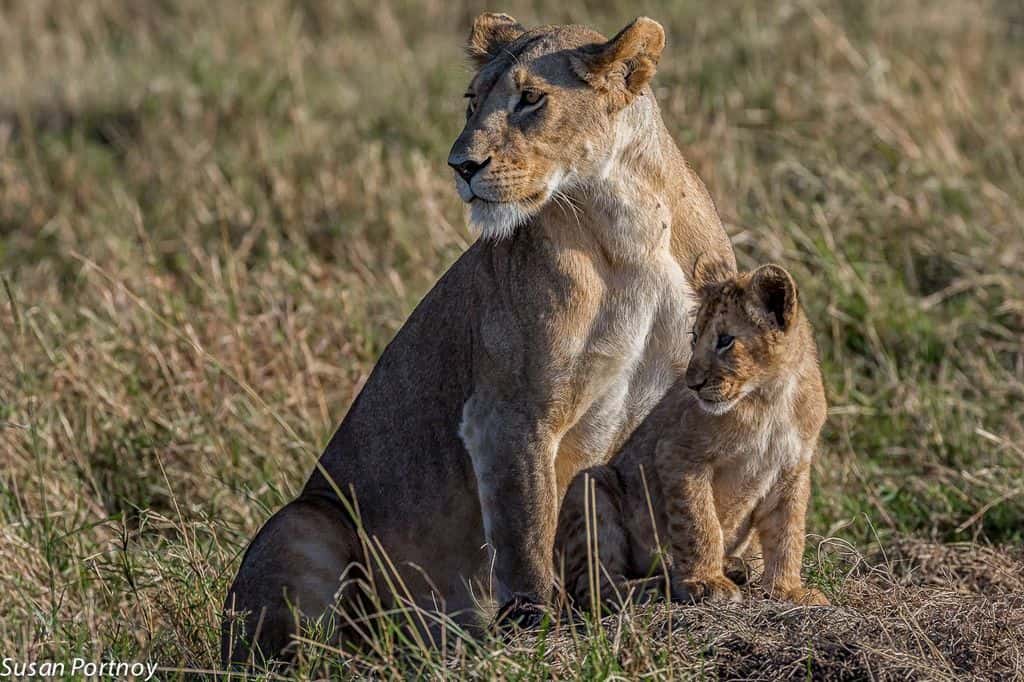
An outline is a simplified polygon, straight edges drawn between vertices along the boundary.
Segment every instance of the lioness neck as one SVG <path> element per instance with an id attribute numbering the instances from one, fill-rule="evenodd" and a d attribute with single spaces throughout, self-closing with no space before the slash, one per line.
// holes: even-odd
<path id="1" fill-rule="evenodd" d="M 653 94 L 649 90 L 636 99 L 618 115 L 613 133 L 613 141 L 601 162 L 596 176 L 578 177 L 570 172 L 566 186 L 538 218 L 563 236 L 569 235 L 595 242 L 604 257 L 612 264 L 631 265 L 650 263 L 662 253 L 671 253 L 685 272 L 691 272 L 696 258 L 703 253 L 736 267 L 732 250 L 713 203 L 703 184 L 688 166 L 664 124 Z"/>

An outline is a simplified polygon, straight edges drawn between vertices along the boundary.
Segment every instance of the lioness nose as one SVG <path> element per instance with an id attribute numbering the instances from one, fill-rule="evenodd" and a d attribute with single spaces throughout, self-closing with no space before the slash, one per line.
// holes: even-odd
<path id="1" fill-rule="evenodd" d="M 488 158 L 481 163 L 471 159 L 460 161 L 449 160 L 449 164 L 468 184 L 477 172 L 488 164 L 492 159 Z"/>

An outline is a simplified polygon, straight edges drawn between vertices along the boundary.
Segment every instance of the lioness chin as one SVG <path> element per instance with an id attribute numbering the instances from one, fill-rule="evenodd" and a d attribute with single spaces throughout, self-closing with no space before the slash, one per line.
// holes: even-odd
<path id="1" fill-rule="evenodd" d="M 553 584 L 551 557 L 559 499 L 577 470 L 607 461 L 687 365 L 686 308 L 678 304 L 693 294 L 689 274 L 701 253 L 735 266 L 731 246 L 704 186 L 686 164 L 662 122 L 649 83 L 665 43 L 661 25 L 639 18 L 610 40 L 583 26 L 549 26 L 527 29 L 506 15 L 484 14 L 475 21 L 467 48 L 477 68 L 467 90 L 467 121 L 449 156 L 460 196 L 470 204 L 471 221 L 482 234 L 423 299 L 381 357 L 298 498 L 276 513 L 251 542 L 227 598 L 222 653 L 227 662 L 280 654 L 298 627 L 326 616 L 344 622 L 334 611 L 354 602 L 389 608 L 406 601 L 445 612 L 461 623 L 476 623 L 480 594 L 499 603 L 540 604 L 547 600 Z M 366 584 L 389 585 L 359 538 L 370 538 L 387 553 L 402 587 L 364 600 Z M 354 572 L 364 581 L 340 583 Z"/>

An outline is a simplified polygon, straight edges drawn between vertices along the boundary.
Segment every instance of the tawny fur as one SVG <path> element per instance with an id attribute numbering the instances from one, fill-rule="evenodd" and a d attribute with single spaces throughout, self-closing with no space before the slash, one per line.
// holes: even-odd
<path id="1" fill-rule="evenodd" d="M 726 564 L 752 551 L 758 540 L 763 554 L 763 587 L 772 596 L 805 604 L 827 604 L 821 592 L 803 587 L 800 575 L 812 459 L 827 410 L 813 332 L 798 302 L 795 283 L 781 267 L 767 266 L 748 273 L 704 284 L 694 334 L 694 353 L 684 378 L 677 382 L 610 464 L 583 471 L 574 479 L 563 504 L 556 541 L 556 562 L 570 596 L 587 606 L 595 596 L 606 603 L 624 598 L 632 580 L 659 576 L 665 565 L 673 600 L 739 599 L 740 589 L 726 574 Z"/>
<path id="2" fill-rule="evenodd" d="M 468 122 L 452 148 L 450 163 L 480 165 L 471 178 L 455 177 L 460 196 L 469 203 L 472 223 L 482 235 L 429 292 L 382 355 L 298 499 L 277 513 L 252 541 L 227 599 L 228 610 L 242 614 L 224 622 L 224 658 L 245 660 L 255 643 L 265 656 L 277 654 L 300 623 L 321 618 L 337 600 L 340 574 L 365 556 L 344 502 L 357 504 L 366 536 L 379 540 L 416 605 L 444 611 L 467 625 L 476 621 L 477 594 L 504 602 L 546 602 L 554 581 L 551 559 L 559 499 L 577 471 L 607 461 L 683 371 L 689 356 L 687 310 L 678 303 L 693 295 L 689 276 L 702 253 L 734 265 L 732 250 L 711 200 L 666 131 L 648 83 L 664 43 L 662 28 L 650 20 L 637 21 L 610 41 L 582 26 L 548 26 L 526 30 L 508 16 L 484 15 L 475 23 L 468 48 L 479 67 L 469 86 Z M 544 94 L 524 108 L 518 105 L 527 91 Z M 580 68 L 602 84 L 597 89 L 580 76 Z M 385 589 L 381 605 L 394 605 Z"/>

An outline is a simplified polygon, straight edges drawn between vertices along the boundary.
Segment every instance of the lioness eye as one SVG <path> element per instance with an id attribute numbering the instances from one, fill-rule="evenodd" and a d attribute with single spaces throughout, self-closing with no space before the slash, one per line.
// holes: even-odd
<path id="1" fill-rule="evenodd" d="M 545 94 L 539 91 L 527 89 L 523 91 L 519 102 L 516 108 L 519 110 L 539 104 L 544 98 Z"/>
<path id="2" fill-rule="evenodd" d="M 717 352 L 722 352 L 726 351 L 733 346 L 735 340 L 733 336 L 725 334 L 718 335 L 716 346 Z"/>
<path id="3" fill-rule="evenodd" d="M 690 333 L 691 341 L 691 347 L 695 347 L 697 342 L 698 336 L 696 332 L 697 331 L 692 330 L 688 333 Z"/>
<path id="4" fill-rule="evenodd" d="M 465 93 L 464 96 L 468 101 L 466 113 L 467 120 L 475 111 L 475 96 L 471 93 Z"/>

